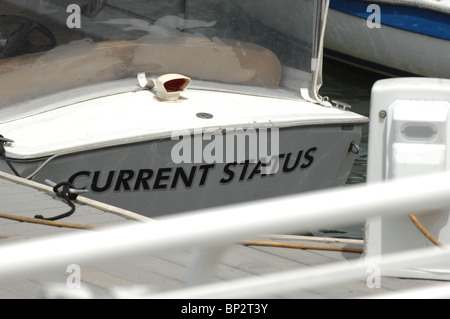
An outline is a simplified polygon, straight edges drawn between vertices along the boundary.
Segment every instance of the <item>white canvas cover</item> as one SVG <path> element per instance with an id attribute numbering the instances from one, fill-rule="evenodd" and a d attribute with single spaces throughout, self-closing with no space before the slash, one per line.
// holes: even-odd
<path id="1" fill-rule="evenodd" d="M 317 100 L 317 91 L 321 81 L 321 33 L 323 29 L 323 13 L 315 14 L 328 6 L 313 0 L 283 0 L 277 1 L 255 0 L 231 0 L 217 1 L 195 0 L 135 0 L 131 1 L 115 0 L 100 1 L 34 0 L 12 0 L 0 2 L 0 86 L 2 90 L 1 106 L 11 105 L 53 93 L 106 81 L 136 77 L 139 72 L 157 76 L 167 73 L 178 73 L 191 77 L 194 81 L 193 85 L 212 86 L 229 90 L 279 96 L 303 98 Z"/>

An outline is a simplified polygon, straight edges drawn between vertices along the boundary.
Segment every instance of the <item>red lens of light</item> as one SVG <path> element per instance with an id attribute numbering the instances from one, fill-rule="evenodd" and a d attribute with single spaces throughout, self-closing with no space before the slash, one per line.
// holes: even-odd
<path id="1" fill-rule="evenodd" d="M 188 81 L 185 79 L 173 79 L 175 80 L 171 80 L 165 83 L 164 86 L 167 92 L 174 92 L 181 91 L 181 90 L 186 83 Z"/>

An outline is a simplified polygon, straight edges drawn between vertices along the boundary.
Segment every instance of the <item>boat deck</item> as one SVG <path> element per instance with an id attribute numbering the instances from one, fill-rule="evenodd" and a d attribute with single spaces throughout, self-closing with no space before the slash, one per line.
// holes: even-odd
<path id="1" fill-rule="evenodd" d="M 56 198 L 49 187 L 1 173 L 0 178 L 1 217 L 0 222 L 0 249 L 10 244 L 33 241 L 38 238 L 62 234 L 98 231 L 95 227 L 106 229 L 115 226 L 146 222 L 146 218 L 136 214 L 80 197 L 78 198 L 75 214 L 62 220 L 60 225 L 48 225 L 36 224 L 32 218 L 38 213 L 47 217 L 58 215 L 68 210 L 67 204 Z M 215 275 L 217 281 L 231 281 L 237 279 L 256 277 L 283 271 L 299 269 L 309 269 L 322 265 L 356 260 L 361 257 L 362 241 L 351 240 L 280 235 L 266 235 L 258 243 L 245 242 L 228 247 L 221 256 Z M 145 286 L 145 293 L 153 292 L 160 293 L 185 287 L 189 281 L 191 260 L 196 253 L 195 249 L 180 250 L 87 265 L 81 265 L 81 282 L 83 290 L 91 293 L 88 297 L 99 298 L 112 298 L 133 297 L 133 293 L 140 293 Z M 370 288 L 366 280 L 358 280 L 316 289 L 267 296 L 267 298 L 287 299 L 294 298 L 349 298 L 372 297 L 405 289 L 426 287 L 438 285 L 441 281 L 401 279 L 382 276 L 380 288 Z M 49 290 L 50 285 L 66 286 L 72 273 L 68 267 L 59 271 L 51 271 L 14 278 L 4 279 L 0 272 L 0 298 L 47 298 L 58 297 L 56 290 Z M 331 250 L 307 249 L 299 249 L 300 245 L 327 247 Z M 10 219 L 10 215 L 31 218 L 28 222 Z M 72 289 L 72 297 L 86 297 L 86 295 L 78 294 L 76 289 Z M 292 247 L 275 247 L 272 243 L 286 243 Z"/>

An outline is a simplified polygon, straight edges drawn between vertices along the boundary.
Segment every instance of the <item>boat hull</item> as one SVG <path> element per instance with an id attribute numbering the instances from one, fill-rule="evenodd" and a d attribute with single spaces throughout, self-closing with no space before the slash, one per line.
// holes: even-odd
<path id="1" fill-rule="evenodd" d="M 50 160 L 33 176 L 33 180 L 44 183 L 48 180 L 58 183 L 69 181 L 77 188 L 84 188 L 89 191 L 83 196 L 132 211 L 152 218 L 171 214 L 248 201 L 321 189 L 343 185 L 350 172 L 356 155 L 351 150 L 351 146 L 360 142 L 362 125 L 338 124 L 288 127 L 279 129 L 279 155 L 272 157 L 272 162 L 279 164 L 270 174 L 263 170 L 267 165 L 263 161 L 225 162 L 211 162 L 207 161 L 176 164 L 173 160 L 173 150 L 180 141 L 167 138 L 137 143 L 133 143 L 63 155 Z M 25 175 L 36 169 L 44 161 L 28 159 L 27 161 L 13 161 L 14 166 Z M 10 171 L 5 162 L 1 162 L 1 171 Z M 206 146 L 203 142 L 205 156 Z"/>
<path id="2" fill-rule="evenodd" d="M 330 3 L 325 40 L 325 56 L 390 76 L 409 76 L 414 75 L 444 78 L 450 78 L 450 14 L 440 13 L 401 6 L 378 3 L 380 10 L 379 28 L 375 26 L 375 19 L 368 6 L 373 2 L 346 0 L 335 0 Z M 434 16 L 442 17 L 441 22 L 432 20 L 428 21 L 427 15 L 433 15 L 429 18 L 435 20 Z"/>

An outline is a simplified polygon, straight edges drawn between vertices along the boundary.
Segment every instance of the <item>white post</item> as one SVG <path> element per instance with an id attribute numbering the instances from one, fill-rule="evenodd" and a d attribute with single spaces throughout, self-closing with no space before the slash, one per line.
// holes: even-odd
<path id="1" fill-rule="evenodd" d="M 444 172 L 448 170 L 450 158 L 450 80 L 423 78 L 403 78 L 378 81 L 372 91 L 370 132 L 369 133 L 369 151 L 367 181 L 369 184 L 426 174 Z M 449 210 L 448 206 L 431 205 L 425 212 L 417 206 L 408 212 L 414 215 L 394 216 L 386 215 L 369 219 L 366 227 L 365 254 L 369 257 L 434 246 L 438 242 L 450 245 L 450 235 Z M 425 269 L 405 269 L 391 272 L 393 276 L 450 280 L 450 262 Z M 411 218 L 416 218 L 427 231 L 422 233 Z M 418 185 L 419 190 L 425 191 L 426 185 Z M 435 243 L 428 238 L 435 238 Z M 382 196 L 379 200 L 385 200 Z"/>

